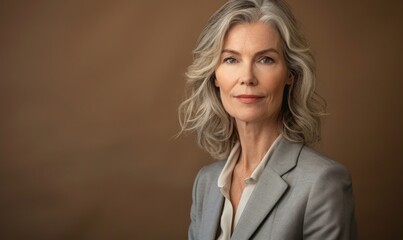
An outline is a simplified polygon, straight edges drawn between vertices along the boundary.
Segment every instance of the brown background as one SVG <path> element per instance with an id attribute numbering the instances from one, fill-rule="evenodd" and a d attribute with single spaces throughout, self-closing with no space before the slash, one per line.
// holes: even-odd
<path id="1" fill-rule="evenodd" d="M 176 110 L 182 96 L 185 70 L 191 61 L 191 53 L 198 35 L 208 18 L 224 1 L 173 0 L 169 1 L 11 1 L 0 1 L 0 235 L 0 239 L 186 239 L 192 182 L 199 168 L 212 161 L 209 156 L 197 148 L 192 134 L 175 140 L 171 138 L 179 129 Z M 325 120 L 323 142 L 317 146 L 322 152 L 347 166 L 353 177 L 357 207 L 356 212 L 361 239 L 403 239 L 402 182 L 402 85 L 403 1 L 313 1 L 289 0 L 290 4 L 312 44 L 318 62 L 319 92 L 328 100 L 330 116 Z"/>

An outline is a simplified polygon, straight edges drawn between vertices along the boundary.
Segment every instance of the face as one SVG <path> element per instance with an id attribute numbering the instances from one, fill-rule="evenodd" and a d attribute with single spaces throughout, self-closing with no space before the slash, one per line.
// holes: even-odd
<path id="1" fill-rule="evenodd" d="M 241 122 L 250 123 L 258 122 L 268 124 L 277 123 L 282 103 L 284 89 L 287 84 L 291 84 L 291 81 L 284 58 L 280 35 L 274 27 L 268 24 L 259 22 L 255 23 L 244 23 L 235 25 L 228 31 L 224 41 L 223 49 L 221 53 L 220 60 L 215 72 L 216 77 L 215 84 L 219 89 L 221 100 L 226 111 L 236 120 L 237 124 Z"/>

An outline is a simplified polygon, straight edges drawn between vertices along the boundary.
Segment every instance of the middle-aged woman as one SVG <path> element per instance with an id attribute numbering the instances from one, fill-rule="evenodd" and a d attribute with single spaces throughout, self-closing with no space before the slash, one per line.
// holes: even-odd
<path id="1" fill-rule="evenodd" d="M 354 205 L 350 175 L 344 167 L 306 146 L 319 140 L 320 118 L 324 113 L 324 103 L 315 92 L 315 65 L 310 49 L 287 5 L 281 0 L 230 0 L 212 16 L 200 36 L 194 54 L 194 60 L 187 73 L 187 84 L 189 95 L 179 108 L 182 131 L 196 131 L 199 145 L 217 159 L 223 159 L 201 169 L 194 184 L 189 239 L 262 239 L 281 240 L 304 239 L 357 239 L 354 216 Z"/>

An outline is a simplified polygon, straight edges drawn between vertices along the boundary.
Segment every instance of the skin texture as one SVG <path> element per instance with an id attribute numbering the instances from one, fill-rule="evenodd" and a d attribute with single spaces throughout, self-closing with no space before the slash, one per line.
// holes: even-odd
<path id="1" fill-rule="evenodd" d="M 234 25 L 228 32 L 225 38 L 220 60 L 215 72 L 216 77 L 215 84 L 219 89 L 222 102 L 225 109 L 235 120 L 240 139 L 242 152 L 233 172 L 230 194 L 231 200 L 235 214 L 244 186 L 243 179 L 249 177 L 279 134 L 278 127 L 278 118 L 283 99 L 284 88 L 287 84 L 291 84 L 292 80 L 289 76 L 283 53 L 280 35 L 272 25 L 259 22 L 254 23 L 245 23 Z"/>

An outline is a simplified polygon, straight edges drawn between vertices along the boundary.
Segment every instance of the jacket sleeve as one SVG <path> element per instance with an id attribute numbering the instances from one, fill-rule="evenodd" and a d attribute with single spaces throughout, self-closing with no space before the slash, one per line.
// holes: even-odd
<path id="1" fill-rule="evenodd" d="M 335 164 L 321 172 L 312 184 L 307 203 L 304 219 L 303 235 L 306 240 L 320 239 L 327 240 L 342 240 L 357 239 L 357 234 L 354 213 L 354 200 L 352 190 L 352 184 L 350 175 L 345 168 L 340 165 Z"/>
<path id="2" fill-rule="evenodd" d="M 190 240 L 194 240 L 198 239 L 201 216 L 201 207 L 197 196 L 201 194 L 200 193 L 198 194 L 199 180 L 203 169 L 201 169 L 197 175 L 193 185 L 192 196 L 192 203 L 191 207 L 190 216 L 191 222 L 188 231 L 188 239 Z"/>

